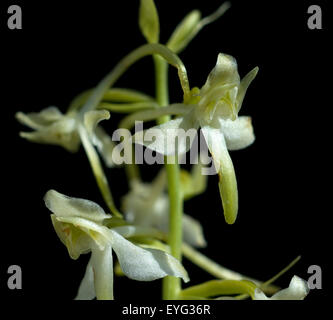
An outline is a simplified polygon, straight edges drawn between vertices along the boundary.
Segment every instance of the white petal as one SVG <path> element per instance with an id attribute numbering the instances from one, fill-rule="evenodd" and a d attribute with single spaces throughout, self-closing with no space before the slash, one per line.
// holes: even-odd
<path id="1" fill-rule="evenodd" d="M 45 109 L 44 109 L 38 113 L 33 112 L 25 114 L 25 113 L 20 112 L 16 113 L 16 117 L 18 121 L 27 126 L 33 129 L 39 129 L 51 124 L 52 122 L 60 120 L 64 116 L 59 110 L 57 107 L 52 106 Z"/>
<path id="2" fill-rule="evenodd" d="M 84 199 L 69 197 L 58 192 L 54 190 L 49 190 L 46 194 L 44 198 L 45 203 L 48 209 L 59 217 L 79 217 L 87 219 L 91 221 L 100 222 L 107 218 L 112 216 L 105 214 L 104 210 L 97 204 L 91 201 Z"/>
<path id="3" fill-rule="evenodd" d="M 206 242 L 204 236 L 202 227 L 199 221 L 198 221 L 187 215 L 183 215 L 183 238 L 186 243 L 195 247 L 204 247 L 206 246 Z"/>
<path id="4" fill-rule="evenodd" d="M 91 300 L 95 298 L 96 296 L 94 284 L 94 274 L 92 264 L 92 258 L 90 258 L 88 265 L 87 265 L 85 273 L 83 278 L 80 284 L 77 295 L 74 300 Z"/>
<path id="5" fill-rule="evenodd" d="M 267 297 L 261 290 L 257 289 L 256 289 L 254 297 L 254 300 L 302 300 L 306 297 L 309 292 L 309 289 L 306 281 L 296 276 L 294 276 L 291 281 L 288 288 L 281 290 L 275 294 L 270 298 Z"/>
<path id="6" fill-rule="evenodd" d="M 186 115 L 188 116 L 178 118 L 167 122 L 163 124 L 149 129 L 145 131 L 142 138 L 142 131 L 134 135 L 134 142 L 144 145 L 148 148 L 161 154 L 168 156 L 175 155 L 178 151 L 178 154 L 183 154 L 189 150 L 194 139 L 196 135 L 198 126 L 191 120 L 191 115 Z"/>
<path id="7" fill-rule="evenodd" d="M 225 120 L 221 118 L 219 119 L 221 127 L 222 132 L 223 132 L 228 150 L 237 150 L 245 148 L 253 143 L 255 139 L 253 128 L 251 121 L 251 117 L 242 116 L 233 121 L 229 119 Z"/>
<path id="8" fill-rule="evenodd" d="M 237 68 L 237 63 L 235 59 L 231 56 L 226 54 L 220 53 L 217 59 L 216 65 L 210 73 L 205 84 L 201 90 L 201 94 L 204 95 L 208 92 L 207 91 L 217 86 L 222 86 L 226 84 L 235 83 L 239 83 L 240 80 Z"/>
<path id="9" fill-rule="evenodd" d="M 223 133 L 218 129 L 212 128 L 208 126 L 201 127 L 201 129 L 206 141 L 209 150 L 212 155 L 215 167 L 219 175 L 219 186 L 224 212 L 225 219 L 228 224 L 233 224 L 236 220 L 238 209 L 238 198 L 237 183 L 234 169 L 233 164 L 228 152 Z"/>
<path id="10" fill-rule="evenodd" d="M 170 255 L 162 251 L 153 249 L 143 249 L 131 243 L 116 232 L 109 230 L 112 234 L 112 246 L 117 255 L 121 268 L 128 277 L 135 280 L 144 281 L 150 281 L 170 275 L 183 278 L 184 282 L 188 282 L 188 277 L 187 273 L 179 261 Z"/>
<path id="11" fill-rule="evenodd" d="M 92 257 L 91 255 L 94 278 L 94 284 L 95 288 L 96 296 L 98 300 L 113 300 L 113 268 L 112 249 L 110 245 L 107 245 L 104 250 L 94 249 L 92 251 Z"/>

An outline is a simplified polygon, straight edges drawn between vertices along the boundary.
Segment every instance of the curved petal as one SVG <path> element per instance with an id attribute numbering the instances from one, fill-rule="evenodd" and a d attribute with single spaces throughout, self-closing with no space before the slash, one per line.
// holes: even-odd
<path id="1" fill-rule="evenodd" d="M 177 154 L 183 154 L 187 152 L 190 148 L 192 144 L 197 133 L 198 126 L 191 119 L 191 114 L 172 120 L 160 125 L 156 126 L 145 131 L 142 136 L 142 132 L 139 132 L 133 136 L 135 143 L 141 144 L 152 150 L 157 152 L 166 156 L 171 156 Z"/>
<path id="2" fill-rule="evenodd" d="M 80 284 L 77 295 L 74 300 L 91 300 L 95 298 L 96 296 L 94 284 L 94 274 L 92 264 L 92 258 L 90 258 L 83 278 Z"/>
<path id="3" fill-rule="evenodd" d="M 103 120 L 108 120 L 110 117 L 110 112 L 106 110 L 93 110 L 86 112 L 84 115 L 84 124 L 88 133 L 90 137 L 94 137 L 95 130 L 99 122 Z"/>
<path id="4" fill-rule="evenodd" d="M 91 221 L 100 222 L 107 218 L 110 218 L 111 216 L 105 213 L 103 209 L 97 204 L 91 201 L 84 199 L 69 197 L 54 190 L 49 190 L 46 194 L 44 198 L 45 204 L 48 209 L 53 212 L 56 216 L 61 217 L 78 217 L 87 219 Z"/>
<path id="5" fill-rule="evenodd" d="M 142 281 L 150 281 L 161 278 L 169 275 L 182 278 L 186 283 L 189 279 L 187 273 L 179 261 L 170 255 L 162 251 L 154 249 L 143 249 L 133 244 L 114 231 L 110 230 L 112 237 L 112 246 L 118 258 L 122 270 L 131 279 Z"/>
<path id="6" fill-rule="evenodd" d="M 288 288 L 282 290 L 273 295 L 271 298 L 268 298 L 260 289 L 256 289 L 255 292 L 254 296 L 254 300 L 302 300 L 306 297 L 309 292 L 309 289 L 306 281 L 296 276 L 294 276 L 291 281 Z"/>
<path id="7" fill-rule="evenodd" d="M 237 98 L 237 114 L 241 108 L 243 100 L 245 96 L 247 90 L 249 86 L 253 80 L 256 76 L 258 72 L 259 68 L 257 67 L 256 67 L 250 71 L 241 81 L 239 87 Z"/>
<path id="8" fill-rule="evenodd" d="M 225 219 L 228 224 L 233 224 L 236 220 L 238 209 L 238 196 L 237 183 L 234 169 L 233 164 L 228 152 L 223 133 L 218 129 L 212 128 L 208 126 L 201 127 L 201 129 L 206 141 L 209 150 L 212 155 L 215 168 L 219 175 L 219 188 L 223 206 Z"/>
<path id="9" fill-rule="evenodd" d="M 94 284 L 97 300 L 113 300 L 113 268 L 112 249 L 110 245 L 107 245 L 104 250 L 94 249 L 92 250 L 92 254 L 91 258 L 94 277 Z"/>
<path id="10" fill-rule="evenodd" d="M 206 241 L 204 237 L 203 230 L 201 225 L 200 222 L 187 215 L 183 215 L 183 238 L 186 243 L 195 247 L 205 247 L 206 245 Z"/>
<path id="11" fill-rule="evenodd" d="M 213 68 L 208 77 L 205 84 L 201 90 L 201 94 L 204 95 L 213 88 L 217 86 L 222 86 L 226 84 L 235 83 L 239 84 L 240 80 L 237 68 L 237 63 L 235 59 L 231 56 L 223 53 L 219 53 L 215 67 Z"/>
<path id="12" fill-rule="evenodd" d="M 94 110 L 84 113 L 84 124 L 88 134 L 92 142 L 97 148 L 105 163 L 108 167 L 112 167 L 114 163 L 113 164 L 112 155 L 113 149 L 115 145 L 110 137 L 104 130 L 102 127 L 98 126 L 99 122 L 103 120 L 108 120 L 110 117 L 110 112 L 106 110 Z"/>
<path id="13" fill-rule="evenodd" d="M 251 118 L 252 117 L 242 116 L 233 121 L 229 119 L 225 120 L 221 118 L 219 120 L 221 127 L 226 143 L 228 150 L 237 150 L 245 148 L 253 143 L 255 139 Z"/>

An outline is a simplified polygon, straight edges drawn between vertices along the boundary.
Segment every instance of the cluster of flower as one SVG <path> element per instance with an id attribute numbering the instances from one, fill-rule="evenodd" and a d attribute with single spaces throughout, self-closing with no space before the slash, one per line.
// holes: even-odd
<path id="1" fill-rule="evenodd" d="M 202 87 L 190 89 L 185 66 L 177 54 L 187 46 L 201 28 L 221 16 L 229 7 L 228 3 L 223 4 L 214 14 L 202 19 L 198 10 L 187 15 L 174 31 L 166 45 L 159 44 L 159 18 L 153 0 L 141 0 L 139 16 L 139 26 L 148 43 L 140 47 L 124 57 L 114 69 L 92 90 L 83 93 L 73 100 L 67 112 L 63 114 L 55 107 L 50 107 L 38 113 L 17 113 L 17 120 L 35 130 L 21 133 L 22 137 L 34 142 L 59 145 L 72 152 L 76 152 L 82 143 L 89 160 L 99 188 L 112 215 L 106 214 L 102 208 L 92 201 L 69 197 L 51 189 L 45 196 L 45 204 L 50 211 L 54 228 L 58 236 L 67 248 L 71 258 L 76 259 L 82 254 L 91 252 L 91 257 L 78 291 L 77 299 L 113 299 L 113 278 L 114 274 L 112 250 L 116 253 L 118 263 L 116 271 L 136 280 L 149 281 L 168 276 L 165 282 L 164 298 L 229 299 L 249 296 L 253 299 L 304 299 L 309 290 L 305 281 L 295 276 L 287 289 L 282 290 L 268 298 L 265 293 L 277 291 L 276 286 L 254 280 L 222 267 L 196 251 L 194 247 L 204 247 L 206 243 L 200 223 L 182 212 L 182 202 L 205 191 L 207 176 L 202 174 L 204 163 L 193 165 L 192 173 L 181 169 L 177 160 L 179 155 L 185 154 L 191 147 L 186 138 L 166 139 L 171 136 L 176 136 L 179 129 L 188 130 L 201 130 L 212 157 L 215 169 L 219 176 L 219 187 L 225 219 L 228 224 L 234 224 L 238 209 L 238 196 L 235 172 L 228 150 L 242 149 L 253 143 L 254 135 L 250 117 L 238 115 L 248 88 L 258 71 L 256 67 L 241 80 L 239 75 L 236 60 L 229 55 L 220 53 L 215 66 Z M 165 166 L 151 184 L 142 182 L 136 174 L 135 164 L 125 165 L 131 188 L 123 200 L 121 213 L 115 206 L 100 158 L 104 160 L 106 167 L 114 167 L 114 152 L 129 146 L 133 141 L 176 161 Z M 112 88 L 114 84 L 130 65 L 146 55 L 153 55 L 155 64 L 157 93 L 155 98 L 133 90 Z M 110 119 L 110 112 L 129 113 L 118 125 L 129 130 L 137 120 L 146 121 L 157 120 L 157 126 L 147 130 L 144 138 L 154 129 L 154 141 L 143 138 L 142 132 L 137 132 L 130 138 L 116 145 L 98 122 Z M 190 279 L 180 261 L 182 254 L 219 279 L 181 290 L 180 277 L 186 282 Z M 167 63 L 177 68 L 184 95 L 182 103 L 169 105 L 167 89 Z"/>

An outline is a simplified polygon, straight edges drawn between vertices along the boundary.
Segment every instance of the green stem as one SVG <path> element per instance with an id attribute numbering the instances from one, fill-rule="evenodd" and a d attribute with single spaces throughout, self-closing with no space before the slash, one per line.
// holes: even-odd
<path id="1" fill-rule="evenodd" d="M 169 63 L 178 69 L 178 75 L 183 91 L 185 100 L 188 100 L 190 96 L 190 89 L 186 69 L 180 58 L 165 46 L 158 44 L 146 44 L 136 49 L 123 58 L 110 73 L 105 76 L 96 87 L 83 106 L 80 111 L 82 118 L 85 112 L 95 109 L 102 100 L 105 93 L 119 78 L 129 67 L 142 58 L 149 55 L 160 55 Z M 165 85 L 167 81 L 161 80 L 163 81 L 158 80 L 160 84 Z M 167 89 L 162 89 L 167 92 Z M 160 94 L 159 89 L 158 90 L 158 94 Z M 165 98 L 161 96 L 160 99 Z"/>
<path id="2" fill-rule="evenodd" d="M 182 222 L 183 202 L 180 190 L 180 168 L 178 162 L 177 155 L 173 158 L 169 157 L 165 159 L 165 165 L 167 176 L 170 208 L 169 217 L 169 228 L 168 243 L 170 247 L 171 254 L 181 262 L 182 251 L 181 253 L 182 239 Z M 160 57 L 161 56 L 153 56 L 155 66 L 156 82 L 156 100 L 160 106 L 167 106 L 169 103 L 168 88 L 168 66 L 165 60 Z M 181 291 L 181 281 L 179 278 L 168 276 L 163 279 L 163 299 L 174 300 L 178 298 Z M 164 116 L 158 119 L 158 123 L 161 124 L 170 120 L 170 116 Z"/>
<path id="3" fill-rule="evenodd" d="M 166 163 L 165 166 L 167 174 L 168 184 L 169 201 L 170 205 L 169 220 L 169 230 L 168 243 L 170 247 L 171 253 L 175 258 L 181 261 L 182 254 L 181 250 L 182 242 L 182 222 L 183 204 L 180 187 L 180 170 L 177 157 L 176 156 L 174 163 Z M 173 300 L 177 299 L 181 290 L 181 279 L 175 277 L 169 276 L 164 278 L 163 287 L 163 299 Z M 167 161 L 171 160 L 169 156 L 166 160 Z"/>
<path id="4" fill-rule="evenodd" d="M 159 105 L 164 107 L 168 105 L 169 104 L 168 83 L 168 65 L 162 57 L 155 55 L 153 57 L 155 68 L 156 93 L 156 100 Z M 158 119 L 158 123 L 161 124 L 166 122 L 170 120 L 170 116 L 163 116 Z"/>

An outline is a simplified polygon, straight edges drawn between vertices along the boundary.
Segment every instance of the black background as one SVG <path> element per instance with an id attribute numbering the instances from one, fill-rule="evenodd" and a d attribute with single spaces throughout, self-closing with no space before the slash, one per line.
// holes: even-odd
<path id="1" fill-rule="evenodd" d="M 329 21 L 331 12 L 324 1 L 315 1 L 323 9 L 323 30 L 308 30 L 307 23 L 309 1 L 232 1 L 232 8 L 214 24 L 205 27 L 181 55 L 188 72 L 191 86 L 201 86 L 214 65 L 219 51 L 230 54 L 237 58 L 241 77 L 255 66 L 260 68 L 259 74 L 249 89 L 241 113 L 252 116 L 257 141 L 249 148 L 231 153 L 238 180 L 240 204 L 239 215 L 235 224 L 231 226 L 225 224 L 219 197 L 216 177 L 210 177 L 207 192 L 185 204 L 185 211 L 202 221 L 209 247 L 202 251 L 221 264 L 253 277 L 265 280 L 274 275 L 298 255 L 302 255 L 302 261 L 278 281 L 279 286 L 287 286 L 293 274 L 308 278 L 307 270 L 310 265 L 319 265 L 323 272 L 323 290 L 312 290 L 307 300 L 321 300 L 326 297 L 330 282 L 328 260 L 331 253 L 329 227 L 330 174 L 328 157 L 330 126 L 328 116 L 331 93 L 331 53 L 328 46 L 331 38 Z M 0 286 L 1 295 L 8 299 L 47 299 L 68 300 L 73 298 L 83 275 L 88 256 L 83 256 L 77 261 L 72 261 L 54 231 L 42 199 L 46 191 L 52 188 L 68 195 L 90 199 L 103 205 L 87 160 L 82 149 L 76 154 L 70 154 L 60 147 L 32 144 L 18 137 L 18 132 L 25 129 L 14 120 L 16 111 L 37 111 L 54 104 L 64 111 L 73 97 L 84 90 L 92 87 L 126 54 L 145 42 L 137 26 L 138 1 L 113 1 L 62 2 L 16 1 L 23 10 L 23 30 L 7 30 L 7 9 L 11 2 L 2 1 L 0 15 L 1 45 L 1 156 L 2 182 Z M 192 9 L 199 8 L 205 17 L 220 5 L 220 1 L 161 1 L 156 1 L 160 13 L 161 41 L 166 42 L 177 23 Z M 142 283 L 118 277 L 115 281 L 115 297 L 124 300 L 130 299 L 147 301 L 160 299 L 160 282 Z M 121 78 L 116 86 L 131 87 L 154 94 L 152 60 L 146 57 Z M 128 191 L 123 169 L 114 169 L 107 173 L 114 196 L 117 200 Z M 23 271 L 23 290 L 10 292 L 6 284 L 8 265 L 19 264 Z M 179 101 L 182 93 L 173 67 L 170 73 L 171 102 Z M 193 284 L 212 278 L 185 261 Z M 158 170 L 144 167 L 144 175 L 148 182 Z M 105 128 L 115 129 L 119 118 L 115 115 Z"/>

